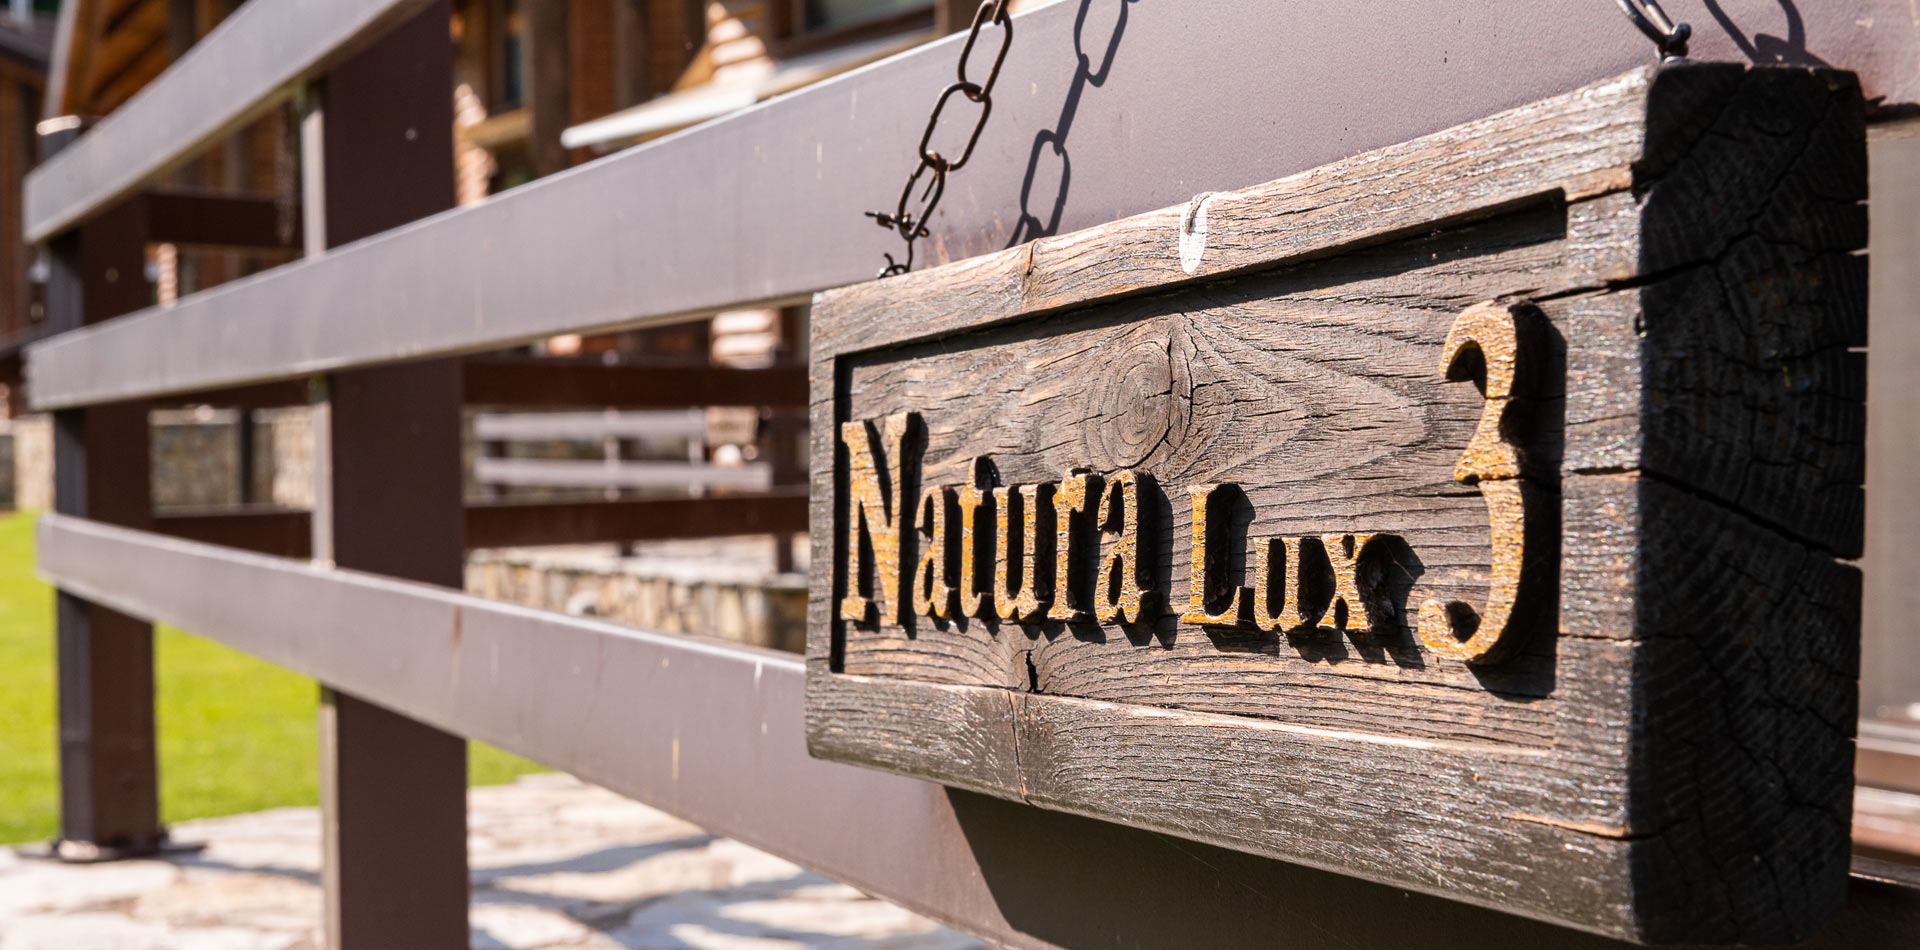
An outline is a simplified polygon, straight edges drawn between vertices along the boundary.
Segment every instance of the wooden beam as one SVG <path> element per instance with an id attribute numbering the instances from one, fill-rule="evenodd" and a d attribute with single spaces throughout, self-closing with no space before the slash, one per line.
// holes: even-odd
<path id="1" fill-rule="evenodd" d="M 648 0 L 610 0 L 612 7 L 612 46 L 613 54 L 612 83 L 615 109 L 622 109 L 647 101 L 654 92 L 650 77 L 651 59 L 648 30 Z"/>
<path id="2" fill-rule="evenodd" d="M 283 219 L 281 206 L 273 197 L 218 194 L 171 190 L 152 190 L 141 196 L 147 214 L 151 240 L 156 243 L 170 243 L 193 246 L 295 250 L 299 248 L 302 226 L 296 213 L 290 220 Z"/>
<path id="3" fill-rule="evenodd" d="M 59 855 L 86 858 L 151 854 L 162 847 L 167 836 L 160 821 L 154 732 L 152 624 L 61 590 L 56 597 L 56 617 L 61 813 Z M 149 426 L 145 403 L 134 402 L 58 412 L 54 416 L 54 505 L 57 513 L 139 528 L 151 525 Z M 48 323 L 56 333 L 98 323 L 148 303 L 143 215 L 124 205 L 49 248 Z"/>
<path id="4" fill-rule="evenodd" d="M 305 558 L 311 555 L 311 515 L 308 511 L 273 507 L 235 509 L 163 511 L 154 516 L 153 531 L 167 536 L 279 557 Z"/>
<path id="5" fill-rule="evenodd" d="M 470 549 L 506 547 L 701 538 L 804 531 L 808 520 L 804 495 L 768 495 L 546 503 L 492 502 L 469 505 L 466 510 L 467 545 Z"/>
<path id="6" fill-rule="evenodd" d="M 11 199 L 0 202 L 0 340 L 14 338 L 26 328 L 29 302 L 27 247 L 16 238 L 21 224 L 19 203 Z M 33 163 L 31 138 L 25 134 L 31 110 L 26 88 L 13 76 L 0 76 L 0 187 L 13 190 Z"/>
<path id="7" fill-rule="evenodd" d="M 534 172 L 538 176 L 551 175 L 570 166 L 568 152 L 561 143 L 561 132 L 572 123 L 569 27 L 569 0 L 522 0 L 526 24 L 526 38 L 523 50 L 527 88 L 527 104 L 532 123 L 528 147 Z"/>
<path id="8" fill-rule="evenodd" d="M 479 408 L 514 409 L 579 409 L 583 408 L 664 409 L 727 406 L 804 408 L 806 381 L 804 368 L 787 367 L 753 370 L 703 366 L 650 366 L 539 358 L 470 357 L 461 362 L 465 404 Z M 199 405 L 229 406 L 259 409 L 303 405 L 308 401 L 305 381 L 295 379 L 177 394 L 154 401 L 156 407 Z"/>
<path id="9" fill-rule="evenodd" d="M 174 408 L 203 405 L 247 409 L 283 408 L 308 405 L 309 387 L 305 380 L 283 380 L 273 382 L 204 391 L 153 401 L 154 408 Z"/>
<path id="10" fill-rule="evenodd" d="M 683 410 L 551 412 L 523 413 L 481 413 L 473 416 L 473 436 L 480 441 L 599 441 L 607 438 L 626 439 L 651 438 L 703 438 L 707 431 L 706 415 L 698 409 Z"/>
<path id="11" fill-rule="evenodd" d="M 695 462 L 629 460 L 616 462 L 586 459 L 492 458 L 483 456 L 475 461 L 474 477 L 483 484 L 546 487 L 589 488 L 641 488 L 670 489 L 687 487 L 722 488 L 746 491 L 765 491 L 772 486 L 772 469 L 766 462 L 749 462 L 734 467 Z"/>
<path id="12" fill-rule="evenodd" d="M 707 538 L 805 531 L 808 523 L 804 494 L 779 495 L 721 496 L 573 502 L 488 502 L 467 504 L 462 518 L 467 549 Z M 280 557 L 301 558 L 311 557 L 310 512 L 258 506 L 248 509 L 162 511 L 154 517 L 153 530 L 169 537 Z"/>
<path id="13" fill-rule="evenodd" d="M 382 706 L 344 684 L 323 680 L 320 720 L 320 776 L 326 940 L 330 950 L 395 947 L 451 950 L 467 947 L 466 745 L 462 738 Z M 463 581 L 460 375 L 457 361 L 440 361 L 332 373 L 325 378 L 314 526 L 314 554 L 337 565 L 457 589 Z M 308 167 L 312 237 L 327 248 L 358 240 L 454 205 L 448 0 L 438 0 L 325 77 L 308 129 L 319 129 L 317 167 Z"/>
<path id="14" fill-rule="evenodd" d="M 703 366 L 654 366 L 553 359 L 474 357 L 464 362 L 465 402 L 474 406 L 577 408 L 583 407 L 660 408 L 727 406 L 805 407 L 807 381 L 805 367 L 750 369 Z"/>

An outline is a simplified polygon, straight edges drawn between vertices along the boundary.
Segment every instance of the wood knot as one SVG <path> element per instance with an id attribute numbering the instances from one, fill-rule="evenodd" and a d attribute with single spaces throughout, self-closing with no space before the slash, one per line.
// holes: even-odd
<path id="1" fill-rule="evenodd" d="M 1162 334 L 1141 335 L 1117 348 L 1089 389 L 1090 403 L 1084 416 L 1088 421 L 1088 446 L 1093 464 L 1110 469 L 1126 469 L 1138 467 L 1182 442 L 1190 418 L 1191 382 L 1171 336 Z"/>

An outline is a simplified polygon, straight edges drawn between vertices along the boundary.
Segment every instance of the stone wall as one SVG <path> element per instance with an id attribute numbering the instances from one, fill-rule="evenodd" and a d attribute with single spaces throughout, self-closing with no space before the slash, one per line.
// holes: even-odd
<path id="1" fill-rule="evenodd" d="M 233 505 L 241 501 L 236 477 L 238 440 L 236 430 L 237 413 L 230 411 L 171 410 L 153 412 L 151 437 L 153 498 L 156 509 Z"/>
<path id="2" fill-rule="evenodd" d="M 468 556 L 466 590 L 474 595 L 582 616 L 595 616 L 647 630 L 703 635 L 793 652 L 804 650 L 807 590 L 804 552 L 794 572 L 780 573 L 773 570 L 773 539 L 765 537 L 645 543 L 626 556 L 612 545 L 477 551 Z"/>
<path id="3" fill-rule="evenodd" d="M 152 414 L 152 486 L 155 505 L 160 509 L 234 504 L 238 502 L 236 411 L 204 410 L 160 410 Z M 305 406 L 257 411 L 254 416 L 253 498 L 259 502 L 304 509 L 312 505 L 311 412 Z M 52 418 L 40 413 L 4 421 L 12 436 L 12 458 L 7 467 L 14 505 L 22 509 L 50 509 L 52 505 Z"/>
<path id="4" fill-rule="evenodd" d="M 312 411 L 302 406 L 256 411 L 256 450 L 255 475 L 259 481 L 256 496 L 279 506 L 311 510 L 314 501 L 313 444 Z"/>
<path id="5" fill-rule="evenodd" d="M 20 510 L 44 510 L 52 508 L 52 432 L 51 417 L 46 415 L 31 415 L 12 419 L 9 423 L 13 436 L 14 504 Z"/>

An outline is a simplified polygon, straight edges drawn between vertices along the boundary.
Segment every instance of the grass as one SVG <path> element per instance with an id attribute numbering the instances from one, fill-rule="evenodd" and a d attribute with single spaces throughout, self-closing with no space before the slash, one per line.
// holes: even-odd
<path id="1" fill-rule="evenodd" d="M 319 693 L 314 682 L 199 637 L 164 627 L 156 631 L 155 665 L 161 810 L 166 822 L 317 802 L 316 708 Z M 51 589 L 33 577 L 33 514 L 0 514 L 0 842 L 43 840 L 55 834 L 58 819 Z M 535 764 L 479 743 L 470 744 L 469 779 L 473 785 L 498 784 L 541 768 Z"/>

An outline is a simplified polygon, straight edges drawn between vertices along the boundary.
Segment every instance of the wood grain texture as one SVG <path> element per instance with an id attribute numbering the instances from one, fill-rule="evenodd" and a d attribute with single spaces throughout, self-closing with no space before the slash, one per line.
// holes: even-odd
<path id="1" fill-rule="evenodd" d="M 1693 64 L 1647 71 L 1294 177 L 931 271 L 822 294 L 813 313 L 814 574 L 809 643 L 809 736 L 814 753 L 1391 883 L 1642 942 L 1768 942 L 1802 938 L 1840 908 L 1845 881 L 1858 621 L 1860 532 L 1864 374 L 1864 135 L 1858 86 L 1847 74 Z M 901 485 L 909 514 L 924 491 L 973 484 L 982 458 L 996 486 L 1061 483 L 1075 472 L 1139 472 L 1156 531 L 1140 550 L 1163 613 L 1141 623 L 903 615 L 899 623 L 841 622 L 831 605 L 862 578 L 845 577 L 848 458 L 836 426 L 905 412 L 919 420 Z M 1183 623 L 1195 531 L 1188 490 L 1217 484 L 1202 551 L 1223 555 L 1206 577 L 1252 586 L 1263 555 L 1311 565 L 1365 616 L 1274 633 L 1247 623 Z M 1478 665 L 1421 640 L 1422 603 L 1488 605 L 1496 563 L 1484 478 L 1518 479 L 1527 499 L 1516 652 Z M 1526 339 L 1523 377 L 1493 431 L 1473 353 L 1445 346 L 1460 314 L 1491 300 Z M 1501 465 L 1460 464 L 1469 444 L 1512 444 Z M 1339 563 L 1373 572 L 1364 590 L 1335 586 Z M 1371 535 L 1375 544 L 1312 561 L 1315 548 Z M 901 536 L 902 570 L 921 563 L 920 532 Z"/>

